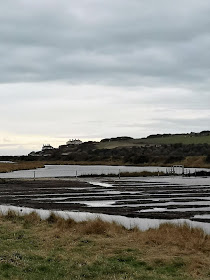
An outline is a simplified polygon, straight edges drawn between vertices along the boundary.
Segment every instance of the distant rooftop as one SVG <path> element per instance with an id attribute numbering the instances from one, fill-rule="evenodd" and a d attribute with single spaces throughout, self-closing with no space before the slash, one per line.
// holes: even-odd
<path id="1" fill-rule="evenodd" d="M 79 139 L 71 139 L 67 141 L 66 144 L 67 145 L 77 145 L 82 144 L 82 141 Z"/>
<path id="2" fill-rule="evenodd" d="M 42 151 L 55 149 L 49 144 L 44 144 L 42 148 Z"/>

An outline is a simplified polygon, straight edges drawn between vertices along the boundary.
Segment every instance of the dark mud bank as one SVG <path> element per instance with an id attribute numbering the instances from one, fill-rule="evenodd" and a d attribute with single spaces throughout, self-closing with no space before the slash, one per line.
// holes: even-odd
<path id="1" fill-rule="evenodd" d="M 160 219 L 188 219 L 196 221 L 210 222 L 210 218 L 201 218 L 198 216 L 206 215 L 210 215 L 210 186 L 206 185 L 190 186 L 176 184 L 156 182 L 120 180 L 107 180 L 102 183 L 98 182 L 90 183 L 84 181 L 74 180 L 39 180 L 35 181 L 29 180 L 8 180 L 0 182 L 0 204 L 5 205 L 9 205 L 39 209 L 55 210 L 76 211 L 107 214 L 114 215 L 120 215 L 128 217 Z"/>

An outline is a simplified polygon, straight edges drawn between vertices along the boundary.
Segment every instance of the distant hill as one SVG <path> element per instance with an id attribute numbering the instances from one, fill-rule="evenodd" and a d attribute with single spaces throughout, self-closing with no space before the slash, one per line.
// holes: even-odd
<path id="1" fill-rule="evenodd" d="M 100 142 L 85 142 L 78 145 L 62 145 L 57 148 L 43 149 L 38 152 L 31 152 L 28 156 L 16 157 L 0 157 L 0 160 L 21 161 L 45 161 L 57 163 L 66 162 L 73 164 L 97 164 L 120 165 L 146 165 L 169 166 L 176 164 L 182 164 L 189 167 L 210 167 L 210 131 L 203 131 L 199 133 L 192 132 L 185 134 L 162 134 L 150 135 L 146 138 L 136 139 L 126 136 L 102 139 Z"/>
<path id="2" fill-rule="evenodd" d="M 141 140 L 141 143 L 150 144 L 174 144 L 178 143 L 185 144 L 210 144 L 210 131 L 201 131 L 200 133 L 190 132 L 192 133 L 180 134 L 162 134 L 150 135 L 146 138 L 139 139 Z"/>
<path id="3" fill-rule="evenodd" d="M 134 139 L 130 137 L 119 137 L 106 139 L 102 139 L 98 146 L 99 149 L 110 149 L 118 147 L 138 146 L 147 145 L 178 144 L 210 144 L 210 131 L 206 130 L 207 131 L 202 131 L 198 133 L 193 132 L 184 134 L 158 134 L 150 135 L 146 138 Z"/>

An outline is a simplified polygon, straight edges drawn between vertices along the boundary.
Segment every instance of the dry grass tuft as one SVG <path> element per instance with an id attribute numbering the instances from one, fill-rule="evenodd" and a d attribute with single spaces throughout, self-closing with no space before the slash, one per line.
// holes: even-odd
<path id="1" fill-rule="evenodd" d="M 187 224 L 181 225 L 165 224 L 161 224 L 163 225 L 160 225 L 159 229 L 149 229 L 146 234 L 144 234 L 145 243 L 149 244 L 160 245 L 164 245 L 169 246 L 167 245 L 177 246 L 183 249 L 198 250 L 202 251 L 205 250 L 210 250 L 210 237 L 204 233 L 205 232 L 201 229 L 195 228 L 190 228 Z"/>
<path id="2" fill-rule="evenodd" d="M 60 229 L 62 231 L 66 230 L 71 229 L 77 224 L 77 222 L 70 218 L 69 217 L 66 221 L 64 218 L 59 218 L 57 221 L 56 225 L 58 229 Z"/>
<path id="3" fill-rule="evenodd" d="M 119 234 L 123 231 L 125 231 L 125 230 L 122 226 L 117 224 L 113 222 L 112 223 L 104 221 L 99 218 L 98 218 L 94 220 L 85 221 L 85 222 L 78 223 L 78 225 L 83 234 L 95 234 L 100 235 L 113 236 L 117 234 Z"/>
<path id="4" fill-rule="evenodd" d="M 80 223 L 78 223 L 72 219 L 71 218 L 65 219 L 61 217 L 60 217 L 54 213 L 51 213 L 49 217 L 46 220 L 47 223 L 53 225 L 54 225 L 55 229 L 61 231 L 62 231 L 66 230 L 71 229 L 79 224 Z"/>
<path id="5" fill-rule="evenodd" d="M 54 224 L 58 222 L 58 220 L 63 219 L 61 218 L 54 213 L 49 214 L 51 215 L 46 219 L 46 222 L 50 224 Z"/>
<path id="6" fill-rule="evenodd" d="M 41 222 L 41 219 L 39 215 L 35 212 L 32 212 L 26 215 L 24 215 L 24 220 L 28 223 L 32 224 L 36 224 Z"/>
<path id="7" fill-rule="evenodd" d="M 81 222 L 82 228 L 82 232 L 85 234 L 107 234 L 108 231 L 110 227 L 111 226 L 107 223 L 98 218 L 95 220 L 86 221 L 82 223 Z"/>
<path id="8" fill-rule="evenodd" d="M 17 211 L 9 210 L 4 216 L 4 218 L 11 220 L 12 218 L 12 220 L 20 217 L 19 213 L 15 212 Z"/>

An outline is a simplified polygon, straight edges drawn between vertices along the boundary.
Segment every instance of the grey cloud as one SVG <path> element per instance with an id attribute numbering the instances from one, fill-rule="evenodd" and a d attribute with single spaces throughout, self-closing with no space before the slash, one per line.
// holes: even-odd
<path id="1" fill-rule="evenodd" d="M 98 1 L 88 0 L 75 2 L 67 0 L 57 1 L 27 1 L 19 0 L 14 2 L 10 0 L 0 4 L 1 23 L 0 27 L 1 41 L 0 53 L 1 57 L 0 69 L 1 73 L 0 82 L 21 82 L 62 81 L 79 84 L 86 83 L 111 84 L 119 86 L 133 86 L 143 84 L 149 86 L 164 85 L 198 86 L 202 83 L 210 84 L 208 79 L 210 60 L 208 53 L 210 42 L 209 28 L 210 24 L 209 14 L 210 10 L 210 4 L 203 1 L 194 1 L 190 0 L 171 2 L 165 0 L 155 1 L 129 1 L 125 0 L 109 1 Z"/>
<path id="2" fill-rule="evenodd" d="M 8 138 L 12 143 L 16 141 L 15 148 L 18 153 L 24 149 L 21 145 L 21 141 L 7 135 L 23 135 L 21 139 L 30 139 L 28 146 L 33 147 L 33 139 L 41 135 L 47 139 L 76 137 L 89 139 L 129 135 L 135 137 L 147 136 L 148 134 L 196 131 L 208 129 L 210 119 L 209 115 L 210 59 L 209 53 L 210 45 L 210 5 L 209 1 L 187 0 L 170 1 L 166 0 L 76 0 L 36 0 L 8 0 L 0 2 L 0 81 L 1 115 L 0 122 L 2 138 Z M 58 139 L 52 143 L 60 143 Z"/>

